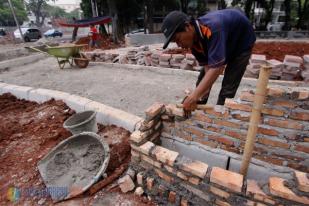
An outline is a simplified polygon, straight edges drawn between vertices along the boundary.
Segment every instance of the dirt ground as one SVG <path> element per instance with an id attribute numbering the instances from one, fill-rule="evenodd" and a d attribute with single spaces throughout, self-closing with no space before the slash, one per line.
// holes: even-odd
<path id="1" fill-rule="evenodd" d="M 7 205 L 11 204 L 18 205 L 53 205 L 50 196 L 44 196 L 34 195 L 36 196 L 25 195 L 26 189 L 42 190 L 45 188 L 36 166 L 39 160 L 43 158 L 50 150 L 63 140 L 72 135 L 62 127 L 64 121 L 75 112 L 69 108 L 61 101 L 51 100 L 41 104 L 18 99 L 9 94 L 4 94 L 0 96 L 0 146 L 0 205 Z M 107 180 L 112 173 L 118 168 L 123 166 L 127 167 L 130 157 L 130 151 L 129 138 L 130 134 L 127 130 L 112 125 L 108 126 L 99 125 L 99 130 L 98 134 L 109 144 L 111 152 L 111 158 L 107 170 Z M 57 205 L 88 205 L 97 202 L 103 201 L 107 198 L 106 194 L 107 188 L 91 196 L 87 195 L 71 200 L 63 202 Z M 119 188 L 114 186 L 109 189 L 120 200 L 126 201 L 130 203 L 129 205 L 153 205 L 153 203 L 149 202 L 144 198 L 135 196 L 132 194 L 124 195 L 119 192 Z M 12 196 L 11 190 L 14 188 L 21 192 L 19 196 Z M 113 206 L 118 204 L 109 204 Z"/>
<path id="2" fill-rule="evenodd" d="M 281 41 L 277 42 L 273 42 L 269 41 L 269 42 L 262 41 L 260 42 L 256 42 L 253 49 L 253 54 L 262 54 L 266 55 L 267 59 L 276 59 L 282 61 L 283 61 L 285 55 L 292 55 L 301 56 L 301 57 L 306 54 L 309 54 L 309 42 L 283 42 Z M 190 50 L 177 48 L 178 49 L 173 49 L 167 50 L 163 53 L 174 54 L 182 54 L 191 53 Z"/>

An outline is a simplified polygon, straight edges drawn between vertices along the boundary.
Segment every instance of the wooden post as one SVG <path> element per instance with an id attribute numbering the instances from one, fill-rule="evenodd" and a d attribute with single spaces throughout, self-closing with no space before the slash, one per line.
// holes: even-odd
<path id="1" fill-rule="evenodd" d="M 262 107 L 265 100 L 265 97 L 267 93 L 267 86 L 269 78 L 271 71 L 271 67 L 267 66 L 263 66 L 260 70 L 259 77 L 257 84 L 256 92 L 255 94 L 254 101 L 250 118 L 250 121 L 248 130 L 247 135 L 242 162 L 240 170 L 240 173 L 246 177 L 247 173 L 251 159 L 254 146 L 255 138 L 257 133 L 259 121 L 260 121 Z"/>

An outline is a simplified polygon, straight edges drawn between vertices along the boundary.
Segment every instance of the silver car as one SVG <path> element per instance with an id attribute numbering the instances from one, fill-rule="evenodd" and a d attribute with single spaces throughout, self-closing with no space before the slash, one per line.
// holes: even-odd
<path id="1" fill-rule="evenodd" d="M 30 41 L 35 39 L 36 40 L 41 38 L 42 36 L 40 30 L 36 28 L 21 28 L 21 29 L 23 36 L 23 37 L 26 42 L 30 42 Z M 15 38 L 20 39 L 21 39 L 21 37 L 19 29 L 18 29 L 14 31 L 14 34 Z"/>

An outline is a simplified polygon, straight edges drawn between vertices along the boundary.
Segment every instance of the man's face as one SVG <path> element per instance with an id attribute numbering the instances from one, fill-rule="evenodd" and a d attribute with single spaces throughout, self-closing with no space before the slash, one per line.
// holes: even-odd
<path id="1" fill-rule="evenodd" d="M 188 24 L 185 28 L 185 31 L 175 33 L 174 38 L 173 36 L 172 42 L 174 42 L 176 43 L 178 47 L 187 48 L 191 48 L 194 42 L 194 31 L 192 26 Z"/>

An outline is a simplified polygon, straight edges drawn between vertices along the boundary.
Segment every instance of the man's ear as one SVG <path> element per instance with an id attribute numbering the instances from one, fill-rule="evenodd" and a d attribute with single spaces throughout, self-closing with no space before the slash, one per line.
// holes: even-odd
<path id="1" fill-rule="evenodd" d="M 194 29 L 192 25 L 188 22 L 186 22 L 185 25 L 185 30 L 188 31 L 192 31 Z"/>

